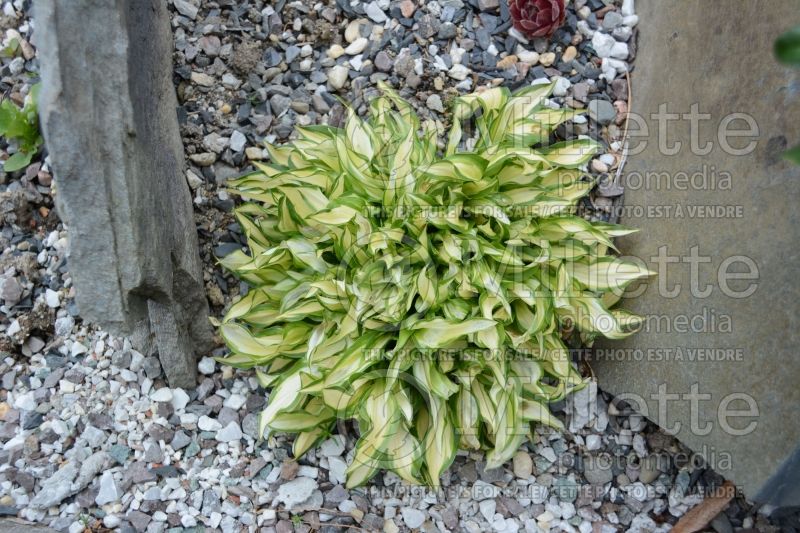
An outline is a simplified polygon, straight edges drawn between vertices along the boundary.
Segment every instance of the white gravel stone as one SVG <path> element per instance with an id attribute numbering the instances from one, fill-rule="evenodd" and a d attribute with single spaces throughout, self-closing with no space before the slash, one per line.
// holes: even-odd
<path id="1" fill-rule="evenodd" d="M 237 130 L 234 130 L 230 138 L 230 146 L 231 150 L 238 153 L 243 150 L 247 141 L 246 136 L 241 132 Z"/>
<path id="2" fill-rule="evenodd" d="M 629 48 L 627 44 L 623 42 L 615 42 L 613 45 L 609 55 L 613 58 L 622 60 L 626 60 L 629 55 Z"/>
<path id="3" fill-rule="evenodd" d="M 339 457 L 328 457 L 328 468 L 330 480 L 334 483 L 344 484 L 346 480 L 346 475 L 347 463 Z"/>
<path id="4" fill-rule="evenodd" d="M 602 438 L 598 435 L 592 434 L 586 436 L 585 441 L 587 450 L 592 451 L 600 449 L 602 445 Z"/>
<path id="5" fill-rule="evenodd" d="M 470 72 L 469 68 L 461 64 L 454 64 L 447 73 L 452 78 L 458 80 L 465 80 Z"/>
<path id="6" fill-rule="evenodd" d="M 88 351 L 88 348 L 79 342 L 73 342 L 70 352 L 72 357 L 76 357 L 85 353 Z"/>
<path id="7" fill-rule="evenodd" d="M 537 447 L 536 451 L 540 455 L 546 459 L 551 462 L 554 462 L 558 459 L 553 448 L 548 446 L 549 447 Z"/>
<path id="8" fill-rule="evenodd" d="M 328 71 L 328 81 L 333 88 L 337 90 L 343 88 L 348 78 L 348 70 L 346 66 L 340 65 L 336 65 Z"/>
<path id="9" fill-rule="evenodd" d="M 371 2 L 365 6 L 365 12 L 370 19 L 377 23 L 384 23 L 387 19 L 385 12 L 379 7 L 377 2 Z"/>
<path id="10" fill-rule="evenodd" d="M 239 394 L 232 394 L 223 401 L 223 406 L 235 410 L 239 410 L 244 406 L 246 402 L 246 398 Z"/>
<path id="11" fill-rule="evenodd" d="M 617 42 L 613 37 L 607 34 L 597 31 L 592 38 L 592 46 L 597 54 L 598 57 L 603 58 L 611 57 L 612 50 Z"/>
<path id="12" fill-rule="evenodd" d="M 106 442 L 107 438 L 105 432 L 91 425 L 87 425 L 81 435 L 81 438 L 84 439 L 87 444 L 93 448 L 97 448 Z"/>
<path id="13" fill-rule="evenodd" d="M 333 44 L 327 52 L 327 56 L 332 59 L 336 59 L 341 56 L 345 53 L 344 48 L 338 44 Z"/>
<path id="14" fill-rule="evenodd" d="M 151 394 L 150 399 L 156 402 L 171 402 L 173 398 L 173 391 L 166 387 L 157 390 Z"/>
<path id="15" fill-rule="evenodd" d="M 216 363 L 214 359 L 209 357 L 203 357 L 198 364 L 198 370 L 201 374 L 206 375 L 212 375 L 215 371 L 216 367 Z"/>
<path id="16" fill-rule="evenodd" d="M 525 451 L 521 450 L 516 453 L 513 459 L 513 470 L 516 477 L 523 479 L 527 479 L 531 476 L 533 468 L 533 462 L 529 454 Z"/>
<path id="17" fill-rule="evenodd" d="M 405 507 L 401 509 L 401 514 L 404 522 L 407 527 L 414 529 L 421 527 L 425 520 L 425 513 L 417 509 L 409 507 Z"/>
<path id="18" fill-rule="evenodd" d="M 103 525 L 110 529 L 118 528 L 121 523 L 121 519 L 118 515 L 114 514 L 108 514 L 103 519 Z"/>
<path id="19" fill-rule="evenodd" d="M 480 502 L 479 504 L 479 508 L 481 515 L 485 518 L 487 522 L 493 522 L 496 509 L 496 501 L 493 499 L 488 499 Z"/>
<path id="20" fill-rule="evenodd" d="M 438 94 L 430 94 L 426 101 L 426 106 L 430 109 L 441 113 L 445 111 L 443 105 L 441 98 Z"/>
<path id="21" fill-rule="evenodd" d="M 553 91 L 553 95 L 562 97 L 567 95 L 567 93 L 572 84 L 568 79 L 564 77 L 559 76 L 555 78 L 554 88 Z"/>
<path id="22" fill-rule="evenodd" d="M 37 404 L 34 398 L 34 392 L 30 391 L 17 397 L 14 402 L 14 407 L 26 411 L 31 411 L 36 410 Z"/>
<path id="23" fill-rule="evenodd" d="M 113 474 L 110 470 L 106 470 L 102 475 L 100 481 L 100 486 L 98 494 L 94 501 L 100 506 L 117 501 L 121 498 L 122 494 L 114 479 Z"/>
<path id="24" fill-rule="evenodd" d="M 633 27 L 637 25 L 639 21 L 639 17 L 636 15 L 630 15 L 623 18 L 623 24 L 630 27 Z"/>
<path id="25" fill-rule="evenodd" d="M 303 477 L 298 477 L 290 481 L 281 485 L 278 489 L 278 493 L 276 499 L 277 502 L 283 502 L 290 511 L 294 506 L 298 506 L 310 498 L 318 486 L 317 482 L 311 478 Z"/>
<path id="26" fill-rule="evenodd" d="M 345 449 L 343 436 L 339 435 L 335 435 L 320 443 L 319 452 L 323 457 L 341 456 Z"/>
<path id="27" fill-rule="evenodd" d="M 218 431 L 222 429 L 222 425 L 218 421 L 207 416 L 204 415 L 199 418 L 197 423 L 198 427 L 201 431 Z"/>
<path id="28" fill-rule="evenodd" d="M 624 16 L 630 16 L 635 14 L 635 4 L 634 0 L 622 0 L 621 13 Z"/>
<path id="29" fill-rule="evenodd" d="M 190 398 L 188 394 L 182 389 L 178 388 L 172 390 L 172 394 L 173 396 L 171 401 L 174 409 L 177 411 L 182 411 L 189 404 Z"/>
<path id="30" fill-rule="evenodd" d="M 240 426 L 234 421 L 230 421 L 228 425 L 218 431 L 217 432 L 215 437 L 217 441 L 224 442 L 232 442 L 239 441 L 243 436 Z"/>
<path id="31" fill-rule="evenodd" d="M 520 49 L 517 53 L 518 58 L 520 62 L 532 64 L 532 65 L 538 63 L 540 56 L 538 52 L 524 49 Z"/>
<path id="32" fill-rule="evenodd" d="M 45 301 L 47 306 L 54 309 L 60 307 L 60 298 L 58 292 L 48 288 L 45 292 Z"/>
<path id="33" fill-rule="evenodd" d="M 198 13 L 199 9 L 188 0 L 173 0 L 173 4 L 179 13 L 193 20 L 197 18 Z"/>
<path id="34" fill-rule="evenodd" d="M 345 48 L 345 53 L 349 55 L 356 55 L 362 53 L 369 43 L 368 38 L 360 37 Z"/>

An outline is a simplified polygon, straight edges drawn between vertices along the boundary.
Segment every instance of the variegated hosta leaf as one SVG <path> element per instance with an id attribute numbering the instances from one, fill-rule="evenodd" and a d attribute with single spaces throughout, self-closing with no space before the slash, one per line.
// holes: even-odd
<path id="1" fill-rule="evenodd" d="M 242 368 L 256 367 L 258 383 L 272 391 L 260 419 L 261 436 L 270 431 L 297 433 L 293 452 L 299 456 L 332 431 L 338 419 L 355 418 L 361 435 L 348 470 L 348 486 L 361 485 L 381 469 L 392 470 L 409 482 L 436 485 L 459 447 L 486 451 L 488 465 L 497 466 L 508 460 L 530 433 L 532 422 L 561 427 L 547 406 L 585 383 L 572 364 L 560 333 L 567 324 L 588 336 L 625 337 L 639 325 L 639 317 L 610 307 L 629 283 L 652 274 L 636 263 L 609 256 L 614 237 L 631 233 L 628 228 L 587 221 L 575 215 L 576 204 L 594 185 L 582 171 L 599 146 L 587 138 L 546 146 L 554 127 L 574 115 L 545 106 L 553 86 L 533 86 L 514 95 L 502 87 L 455 99 L 452 125 L 443 154 L 438 151 L 436 126 L 418 121 L 410 105 L 388 86 L 370 105 L 371 117 L 364 121 L 351 111 L 342 130 L 325 126 L 298 128 L 298 139 L 282 147 L 269 146 L 270 162 L 233 182 L 234 191 L 249 201 L 236 210 L 251 251 L 221 258 L 221 264 L 252 286 L 249 292 L 231 307 L 219 329 L 232 353 L 221 361 Z M 465 130 L 479 133 L 474 151 L 461 151 Z"/>

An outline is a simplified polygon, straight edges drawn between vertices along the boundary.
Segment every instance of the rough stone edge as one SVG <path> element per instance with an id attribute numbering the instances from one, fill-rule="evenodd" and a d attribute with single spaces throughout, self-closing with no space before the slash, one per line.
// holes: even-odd
<path id="1" fill-rule="evenodd" d="M 38 28 L 43 85 L 40 108 L 42 126 L 56 176 L 58 209 L 70 230 L 70 267 L 77 290 L 76 301 L 83 317 L 119 335 L 131 335 L 139 339 L 144 352 L 153 339 L 171 386 L 196 387 L 196 367 L 193 352 L 209 348 L 212 340 L 190 193 L 183 177 L 184 160 L 178 125 L 171 67 L 172 38 L 167 9 L 163 0 L 118 3 L 107 0 L 37 0 L 33 5 Z M 101 47 L 92 46 L 98 39 L 106 43 Z"/>

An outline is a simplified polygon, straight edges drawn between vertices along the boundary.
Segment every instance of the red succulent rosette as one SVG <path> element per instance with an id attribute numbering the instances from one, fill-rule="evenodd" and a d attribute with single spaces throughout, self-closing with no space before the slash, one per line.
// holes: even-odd
<path id="1" fill-rule="evenodd" d="M 509 9 L 513 25 L 520 32 L 529 37 L 551 37 L 563 23 L 566 17 L 565 0 L 509 0 Z"/>

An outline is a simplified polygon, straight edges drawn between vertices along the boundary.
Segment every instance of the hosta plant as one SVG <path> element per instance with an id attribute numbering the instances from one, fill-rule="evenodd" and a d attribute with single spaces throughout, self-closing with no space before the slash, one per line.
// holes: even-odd
<path id="1" fill-rule="evenodd" d="M 368 122 L 350 112 L 343 129 L 324 126 L 298 128 L 299 139 L 283 147 L 269 146 L 270 162 L 234 182 L 235 189 L 247 202 L 236 211 L 250 251 L 233 253 L 220 262 L 252 287 L 230 308 L 219 328 L 232 353 L 221 361 L 237 367 L 254 368 L 261 385 L 271 390 L 267 406 L 260 416 L 260 432 L 295 432 L 294 452 L 297 457 L 331 433 L 339 419 L 355 419 L 360 433 L 347 473 L 349 486 L 361 485 L 381 469 L 392 470 L 408 482 L 435 485 L 459 448 L 486 451 L 488 468 L 504 464 L 531 434 L 533 423 L 560 424 L 547 407 L 583 384 L 560 337 L 565 330 L 579 330 L 585 336 L 625 337 L 638 318 L 608 307 L 627 283 L 648 274 L 647 270 L 609 255 L 613 237 L 631 232 L 621 227 L 587 221 L 574 214 L 575 205 L 594 185 L 581 171 L 599 146 L 588 138 L 547 146 L 551 131 L 574 113 L 545 106 L 552 85 L 531 87 L 512 96 L 500 87 L 454 100 L 451 131 L 441 146 L 434 123 L 421 124 L 409 104 L 387 87 L 371 102 Z M 475 135 L 464 141 L 466 125 L 474 126 Z"/>

